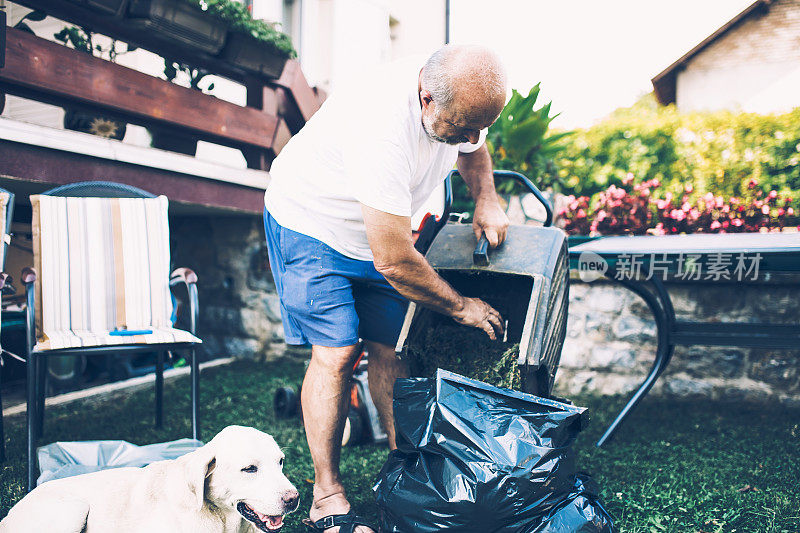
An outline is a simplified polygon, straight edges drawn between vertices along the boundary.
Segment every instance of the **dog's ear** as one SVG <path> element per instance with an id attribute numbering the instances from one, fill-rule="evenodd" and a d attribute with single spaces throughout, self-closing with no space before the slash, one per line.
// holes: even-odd
<path id="1" fill-rule="evenodd" d="M 208 444 L 190 453 L 185 455 L 178 460 L 182 463 L 186 483 L 188 486 L 188 502 L 190 506 L 198 510 L 202 508 L 204 503 L 206 481 L 213 471 L 216 463 L 215 454 L 212 447 Z"/>

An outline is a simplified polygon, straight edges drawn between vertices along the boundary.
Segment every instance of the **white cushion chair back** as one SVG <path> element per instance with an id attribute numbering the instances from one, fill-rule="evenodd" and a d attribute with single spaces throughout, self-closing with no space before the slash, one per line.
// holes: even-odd
<path id="1" fill-rule="evenodd" d="M 104 198 L 31 195 L 34 265 L 38 273 L 36 284 L 36 351 L 121 344 L 140 344 L 186 342 L 201 342 L 198 338 L 185 331 L 173 328 L 171 323 L 172 305 L 169 286 L 170 254 L 167 198 Z"/>

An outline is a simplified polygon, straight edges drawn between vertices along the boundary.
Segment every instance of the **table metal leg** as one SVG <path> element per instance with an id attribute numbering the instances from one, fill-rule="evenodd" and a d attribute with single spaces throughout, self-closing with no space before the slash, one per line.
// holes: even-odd
<path id="1" fill-rule="evenodd" d="M 637 405 L 649 391 L 670 360 L 674 346 L 671 344 L 669 334 L 674 315 L 670 316 L 667 310 L 672 311 L 672 306 L 668 294 L 661 283 L 654 283 L 656 295 L 647 290 L 640 281 L 615 280 L 643 298 L 653 313 L 657 327 L 657 347 L 656 356 L 650 371 L 645 380 L 595 445 L 600 448 L 611 438 L 624 419 Z"/>
<path id="2" fill-rule="evenodd" d="M 669 347 L 666 361 L 661 369 L 662 372 L 663 370 L 671 360 L 674 350 L 675 344 L 673 334 L 675 331 L 676 319 L 673 305 L 669 294 L 664 285 L 662 280 L 654 276 L 650 282 L 655 289 L 657 297 L 661 304 L 666 316 L 666 336 Z"/>

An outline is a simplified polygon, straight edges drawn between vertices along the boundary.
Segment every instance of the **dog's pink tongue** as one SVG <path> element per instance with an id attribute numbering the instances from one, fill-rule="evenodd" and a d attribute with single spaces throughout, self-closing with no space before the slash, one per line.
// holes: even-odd
<path id="1" fill-rule="evenodd" d="M 273 528 L 280 528 L 283 524 L 283 517 L 279 515 L 277 516 L 273 516 L 265 515 L 260 513 L 256 513 L 261 521 Z"/>

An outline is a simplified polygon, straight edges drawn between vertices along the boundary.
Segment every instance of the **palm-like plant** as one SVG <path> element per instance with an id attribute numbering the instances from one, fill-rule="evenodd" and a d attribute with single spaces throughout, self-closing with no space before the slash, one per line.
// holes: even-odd
<path id="1" fill-rule="evenodd" d="M 537 182 L 540 186 L 560 191 L 561 187 L 553 161 L 554 157 L 564 146 L 561 140 L 572 133 L 571 131 L 548 134 L 550 124 L 558 115 L 550 115 L 552 102 L 548 103 L 536 110 L 535 106 L 540 92 L 540 84 L 536 84 L 524 98 L 517 90 L 512 90 L 512 96 L 495 123 L 488 129 L 487 144 L 492 155 L 495 168 L 520 172 Z M 498 191 L 505 193 L 516 192 L 517 183 L 509 181 L 498 184 Z"/>
<path id="2" fill-rule="evenodd" d="M 541 188 L 548 188 L 560 193 L 563 188 L 553 161 L 556 155 L 565 146 L 559 141 L 575 132 L 570 131 L 548 134 L 550 124 L 558 115 L 550 116 L 551 102 L 535 110 L 541 84 L 536 84 L 524 98 L 517 90 L 512 90 L 512 96 L 495 122 L 488 130 L 486 142 L 496 169 L 517 171 L 532 179 Z M 453 182 L 453 211 L 458 212 L 472 212 L 472 202 L 466 186 L 461 179 Z M 528 191 L 516 181 L 506 180 L 495 185 L 501 194 L 520 194 Z"/>

